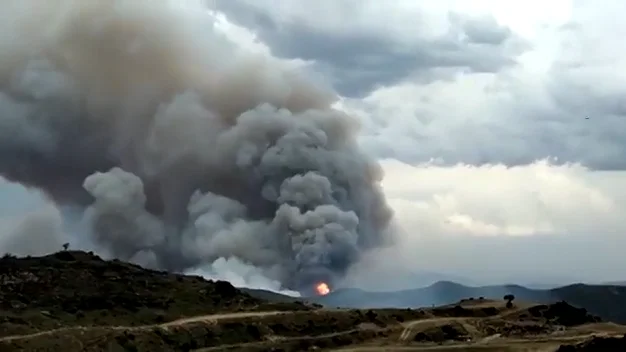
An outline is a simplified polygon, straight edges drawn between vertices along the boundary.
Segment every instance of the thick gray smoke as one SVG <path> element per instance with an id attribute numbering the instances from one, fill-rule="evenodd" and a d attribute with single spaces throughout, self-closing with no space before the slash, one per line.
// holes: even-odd
<path id="1" fill-rule="evenodd" d="M 310 85 L 272 59 L 254 56 L 238 49 L 212 27 L 211 17 L 197 7 L 182 7 L 173 2 L 141 0 L 118 1 L 106 0 L 3 1 L 0 25 L 0 147 L 0 173 L 8 179 L 42 189 L 59 205 L 83 207 L 94 243 L 115 256 L 158 268 L 176 271 L 192 270 L 233 258 L 261 269 L 264 274 L 286 287 L 298 289 L 309 288 L 316 280 L 333 280 L 341 276 L 364 250 L 386 244 L 391 213 L 378 186 L 382 173 L 378 165 L 361 153 L 355 141 L 356 123 L 343 113 L 331 108 L 335 97 Z"/>

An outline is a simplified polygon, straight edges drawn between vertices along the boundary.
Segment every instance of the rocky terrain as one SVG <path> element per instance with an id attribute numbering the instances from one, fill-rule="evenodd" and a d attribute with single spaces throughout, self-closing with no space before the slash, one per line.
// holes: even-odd
<path id="1" fill-rule="evenodd" d="M 606 322 L 582 309 L 574 307 L 564 301 L 540 305 L 514 301 L 508 308 L 503 300 L 467 299 L 455 304 L 425 309 L 328 309 L 317 305 L 290 301 L 270 302 L 237 289 L 228 283 L 207 281 L 199 277 L 185 276 L 147 270 L 134 265 L 117 261 L 105 261 L 92 254 L 82 252 L 66 251 L 39 258 L 17 258 L 6 256 L 0 260 L 0 351 L 296 351 L 319 350 L 372 351 L 389 350 L 494 351 L 615 351 L 623 345 L 626 327 Z"/>

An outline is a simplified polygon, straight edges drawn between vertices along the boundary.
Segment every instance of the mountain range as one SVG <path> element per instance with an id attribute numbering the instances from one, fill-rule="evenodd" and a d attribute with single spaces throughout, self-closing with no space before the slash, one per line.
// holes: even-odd
<path id="1" fill-rule="evenodd" d="M 502 299 L 504 295 L 513 294 L 518 301 L 541 303 L 549 303 L 557 301 L 566 301 L 571 304 L 586 308 L 593 314 L 600 316 L 604 319 L 620 323 L 626 323 L 626 309 L 618 309 L 618 307 L 626 307 L 626 286 L 620 285 L 598 285 L 574 284 L 551 289 L 532 289 L 518 285 L 482 286 L 476 287 L 468 286 L 448 281 L 439 281 L 429 286 L 421 288 L 386 292 L 374 292 L 351 288 L 336 290 L 324 296 L 311 297 L 305 298 L 312 302 L 332 307 L 351 308 L 405 308 L 428 307 L 448 304 L 465 299 L 483 297 L 489 299 Z"/>

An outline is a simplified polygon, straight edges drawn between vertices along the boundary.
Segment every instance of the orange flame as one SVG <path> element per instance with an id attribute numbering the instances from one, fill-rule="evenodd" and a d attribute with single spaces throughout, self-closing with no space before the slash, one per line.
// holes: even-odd
<path id="1" fill-rule="evenodd" d="M 320 295 L 327 295 L 330 291 L 329 285 L 321 281 L 316 287 L 316 292 Z"/>

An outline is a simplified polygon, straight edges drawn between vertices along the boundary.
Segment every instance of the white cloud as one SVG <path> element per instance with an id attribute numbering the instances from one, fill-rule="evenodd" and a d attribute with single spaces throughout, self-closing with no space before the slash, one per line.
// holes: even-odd
<path id="1" fill-rule="evenodd" d="M 357 2 L 353 0 L 310 2 L 304 4 L 285 1 L 265 1 L 234 0 L 217 2 L 217 8 L 225 13 L 228 19 L 248 28 L 254 32 L 255 36 L 266 43 L 275 56 L 291 58 L 303 58 L 313 62 L 316 71 L 334 84 L 335 88 L 345 96 L 362 96 L 373 88 L 409 78 L 421 81 L 434 81 L 442 79 L 461 71 L 482 72 L 492 72 L 513 65 L 516 57 L 527 49 L 526 43 L 495 19 L 493 14 L 484 11 L 460 12 L 461 8 L 450 1 L 435 5 L 431 2 L 400 1 L 385 3 L 378 1 Z"/>
<path id="2" fill-rule="evenodd" d="M 361 116 L 365 127 L 363 142 L 367 149 L 379 158 L 395 158 L 416 164 L 436 157 L 452 164 L 459 162 L 472 163 L 502 162 L 510 165 L 525 164 L 547 157 L 557 157 L 560 162 L 579 162 L 598 169 L 626 169 L 626 145 L 622 131 L 626 129 L 626 106 L 623 102 L 625 56 L 620 54 L 621 38 L 626 28 L 617 16 L 625 6 L 616 0 L 599 3 L 564 0 L 550 2 L 470 1 L 365 1 L 356 6 L 350 0 L 313 2 L 295 6 L 288 1 L 259 1 L 237 0 L 223 3 L 230 18 L 249 25 L 254 35 L 266 41 L 270 52 L 292 58 L 304 57 L 325 75 L 334 75 L 331 80 L 340 92 L 366 92 L 365 98 L 346 98 L 342 105 Z M 521 37 L 528 45 L 524 50 L 514 49 L 519 43 Z M 503 43 L 495 44 L 497 37 L 511 32 Z M 479 44 L 486 38 L 491 38 L 492 45 Z M 462 38 L 473 35 L 475 43 Z M 288 34 L 301 36 L 293 40 Z"/>
<path id="3" fill-rule="evenodd" d="M 618 193 L 612 188 L 623 184 L 608 183 L 602 176 L 612 172 L 592 172 L 578 165 L 551 166 L 546 160 L 528 165 L 508 168 L 502 165 L 487 165 L 481 166 L 461 165 L 450 167 L 428 166 L 411 166 L 394 161 L 387 161 L 383 163 L 387 176 L 383 184 L 390 202 L 399 209 L 398 220 L 409 228 L 432 228 L 435 233 L 464 233 L 470 235 L 513 235 L 558 234 L 583 235 L 602 226 L 605 232 L 622 225 L 622 216 L 626 205 L 614 199 Z M 402 212 L 411 212 L 404 219 Z"/>
<path id="4" fill-rule="evenodd" d="M 501 162 L 511 165 L 528 163 L 547 157 L 557 157 L 560 162 L 579 162 L 597 169 L 626 169 L 626 137 L 626 106 L 623 101 L 626 78 L 623 73 L 626 62 L 626 56 L 620 54 L 621 43 L 620 39 L 626 28 L 616 17 L 623 5 L 615 0 L 600 4 L 585 2 L 564 2 L 555 3 L 550 15 L 540 16 L 536 4 L 530 2 L 528 10 L 517 12 L 516 17 L 496 6 L 489 11 L 498 21 L 529 41 L 531 48 L 515 58 L 518 64 L 490 72 L 454 72 L 445 79 L 422 82 L 408 77 L 372 91 L 363 99 L 345 99 L 342 105 L 353 111 L 359 111 L 365 127 L 363 143 L 370 152 L 382 158 L 395 158 L 414 164 L 438 157 L 451 164 L 462 162 L 474 164 Z"/>
<path id="5" fill-rule="evenodd" d="M 570 281 L 599 282 L 622 279 L 626 258 L 622 255 L 626 244 L 626 175 L 620 171 L 591 171 L 579 165 L 552 165 L 546 161 L 509 168 L 502 165 L 489 165 L 479 166 L 461 165 L 444 167 L 433 165 L 411 166 L 387 159 L 383 164 L 386 175 L 384 187 L 390 203 L 396 212 L 396 220 L 401 229 L 397 244 L 374 254 L 365 261 L 370 264 L 363 270 L 357 267 L 349 279 L 349 284 L 376 289 L 385 289 L 379 284 L 409 287 L 418 285 L 407 281 L 412 272 L 426 270 L 462 276 L 475 283 L 529 282 L 564 283 Z M 378 272 L 378 277 L 373 279 L 372 267 Z"/>

